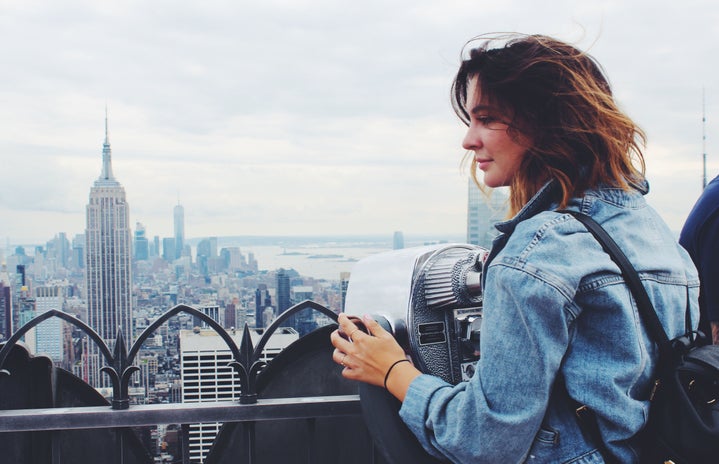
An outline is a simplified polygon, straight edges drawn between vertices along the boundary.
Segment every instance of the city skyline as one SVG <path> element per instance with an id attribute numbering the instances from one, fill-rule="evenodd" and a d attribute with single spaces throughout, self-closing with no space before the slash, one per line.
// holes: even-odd
<path id="1" fill-rule="evenodd" d="M 702 153 L 707 152 L 709 179 L 719 171 L 715 149 L 716 89 L 719 7 L 706 0 L 662 5 L 647 2 L 554 1 L 548 4 L 517 0 L 482 6 L 470 1 L 362 2 L 207 2 L 192 4 L 106 2 L 101 5 L 79 0 L 69 9 L 44 0 L 30 4 L 12 0 L 0 6 L 0 36 L 7 45 L 0 52 L 7 71 L 0 77 L 3 106 L 0 110 L 0 152 L 4 163 L 0 181 L 0 239 L 5 244 L 43 244 L 62 231 L 70 238 L 83 231 L 86 187 L 96 177 L 104 109 L 107 104 L 112 127 L 115 173 L 123 181 L 132 210 L 129 224 L 143 223 L 149 236 L 174 237 L 173 208 L 179 203 L 184 207 L 184 238 L 251 235 L 279 236 L 391 234 L 463 234 L 466 229 L 466 173 L 460 169 L 462 128 L 449 107 L 449 87 L 464 42 L 482 32 L 511 31 L 551 34 L 589 50 L 604 67 L 621 106 L 648 133 L 647 172 L 651 187 L 648 200 L 677 232 L 701 190 Z M 702 107 L 706 108 L 706 124 L 702 125 Z"/>

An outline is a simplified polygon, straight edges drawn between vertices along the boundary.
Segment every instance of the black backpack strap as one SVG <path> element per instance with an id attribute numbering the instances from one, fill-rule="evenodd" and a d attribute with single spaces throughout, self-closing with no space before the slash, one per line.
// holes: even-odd
<path id="1" fill-rule="evenodd" d="M 571 214 L 576 219 L 581 222 L 600 244 L 604 250 L 618 266 L 636 302 L 639 313 L 644 321 L 651 337 L 658 344 L 660 351 L 660 357 L 671 354 L 671 346 L 670 341 L 658 317 L 638 274 L 626 256 L 609 234 L 592 218 L 586 214 L 574 211 L 563 210 L 558 212 Z"/>
<path id="2" fill-rule="evenodd" d="M 602 457 L 606 464 L 620 464 L 608 450 L 602 439 L 601 433 L 598 424 L 595 413 L 585 405 L 579 403 L 570 398 L 570 400 L 574 402 L 576 407 L 575 412 L 580 429 L 584 435 L 585 441 L 589 438 L 594 441 Z"/>
<path id="3" fill-rule="evenodd" d="M 587 215 L 576 211 L 563 210 L 557 212 L 569 214 L 582 223 L 595 238 L 604 250 L 617 265 L 635 300 L 640 315 L 644 322 L 651 337 L 658 345 L 660 353 L 660 359 L 668 359 L 671 354 L 671 343 L 660 321 L 637 272 L 626 256 L 613 239 L 594 219 Z M 601 437 L 596 417 L 593 411 L 577 402 L 576 412 L 580 426 L 583 432 L 589 434 L 598 444 L 600 452 L 608 463 L 617 462 L 606 448 Z M 689 318 L 686 324 L 690 324 Z"/>

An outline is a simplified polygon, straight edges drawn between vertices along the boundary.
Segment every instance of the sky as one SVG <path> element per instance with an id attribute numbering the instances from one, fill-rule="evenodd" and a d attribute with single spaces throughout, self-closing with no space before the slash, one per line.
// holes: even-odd
<path id="1" fill-rule="evenodd" d="M 173 206 L 184 205 L 186 238 L 238 235 L 329 235 L 462 234 L 466 232 L 467 171 L 461 168 L 463 127 L 451 110 L 448 92 L 465 43 L 477 35 L 494 31 L 548 34 L 588 50 L 604 67 L 621 108 L 647 132 L 646 164 L 651 190 L 646 199 L 677 232 L 702 188 L 702 153 L 706 151 L 709 180 L 719 172 L 719 85 L 719 3 L 708 1 L 585 0 L 581 1 L 484 0 L 302 0 L 106 1 L 0 0 L 0 237 L 6 245 L 44 243 L 63 231 L 70 237 L 83 232 L 90 188 L 101 172 L 106 108 L 115 178 L 126 188 L 131 224 L 143 223 L 149 236 L 173 236 Z"/>

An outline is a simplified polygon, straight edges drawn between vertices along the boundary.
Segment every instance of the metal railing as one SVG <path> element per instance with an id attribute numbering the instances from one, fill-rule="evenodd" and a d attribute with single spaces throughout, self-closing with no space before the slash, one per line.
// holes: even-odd
<path id="1" fill-rule="evenodd" d="M 281 398 L 262 399 L 250 405 L 230 401 L 207 403 L 181 403 L 136 405 L 124 410 L 113 410 L 103 406 L 4 410 L 0 411 L 0 432 L 22 432 L 150 426 L 161 424 L 181 424 L 215 422 L 243 422 L 331 417 L 361 415 L 359 395 L 335 395 L 337 396 Z"/>
<path id="2" fill-rule="evenodd" d="M 173 462 L 191 463 L 188 451 L 188 424 L 216 422 L 237 424 L 240 429 L 242 456 L 235 456 L 237 463 L 257 463 L 255 425 L 267 421 L 280 421 L 305 420 L 309 435 L 314 434 L 317 419 L 350 417 L 361 422 L 361 409 L 358 395 L 307 396 L 280 398 L 258 398 L 257 385 L 258 375 L 266 365 L 261 359 L 263 349 L 274 332 L 289 318 L 303 310 L 310 309 L 321 313 L 336 322 L 337 315 L 327 308 L 308 300 L 294 306 L 283 313 L 265 330 L 256 347 L 252 346 L 249 328 L 245 326 L 240 348 L 220 325 L 204 313 L 186 305 L 178 305 L 169 310 L 147 327 L 128 350 L 119 330 L 113 353 L 98 333 L 74 316 L 53 309 L 30 321 L 9 338 L 0 351 L 0 377 L 13 375 L 5 366 L 9 353 L 27 332 L 49 318 L 58 317 L 74 325 L 87 334 L 97 345 L 106 365 L 100 370 L 110 377 L 112 385 L 112 399 L 109 406 L 87 406 L 0 410 L 0 438 L 16 434 L 41 434 L 50 444 L 49 463 L 58 464 L 65 462 L 59 450 L 62 444 L 61 432 L 83 430 L 110 430 L 114 436 L 112 462 L 119 464 L 134 462 L 154 462 L 131 460 L 125 450 L 128 430 L 161 424 L 179 424 L 182 428 L 182 460 Z M 130 405 L 128 390 L 130 379 L 139 368 L 133 364 L 145 340 L 166 321 L 180 313 L 186 313 L 200 319 L 215 330 L 227 345 L 233 357 L 229 364 L 238 374 L 240 385 L 240 400 L 208 403 L 183 403 Z M 317 440 L 311 437 L 307 452 L 294 462 L 318 463 Z M 371 453 L 352 462 L 375 462 L 378 457 L 369 438 L 364 446 L 371 449 Z"/>
<path id="3" fill-rule="evenodd" d="M 238 348 L 233 339 L 222 326 L 205 313 L 186 305 L 177 305 L 163 314 L 143 331 L 128 351 L 121 329 L 118 330 L 113 354 L 101 336 L 92 328 L 72 315 L 56 310 L 50 310 L 28 322 L 11 336 L 0 351 L 0 375 L 10 375 L 9 371 L 3 368 L 5 360 L 12 349 L 25 334 L 45 320 L 55 317 L 62 319 L 77 327 L 89 336 L 98 347 L 107 364 L 100 370 L 109 376 L 112 384 L 112 409 L 127 409 L 130 403 L 128 389 L 131 376 L 140 369 L 133 365 L 135 358 L 143 344 L 159 327 L 177 314 L 185 313 L 200 319 L 216 331 L 231 351 L 233 359 L 228 365 L 236 370 L 240 378 L 241 393 L 240 402 L 244 404 L 251 404 L 257 400 L 256 385 L 257 374 L 267 364 L 261 360 L 262 351 L 272 335 L 286 320 L 302 310 L 311 309 L 319 312 L 336 322 L 338 316 L 329 309 L 310 300 L 306 300 L 283 312 L 265 331 L 259 341 L 257 347 L 253 348 L 248 326 L 245 325 L 242 340 L 242 347 Z"/>

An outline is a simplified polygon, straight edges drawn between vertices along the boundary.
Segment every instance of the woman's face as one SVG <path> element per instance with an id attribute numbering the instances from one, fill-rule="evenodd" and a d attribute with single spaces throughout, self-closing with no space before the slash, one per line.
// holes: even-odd
<path id="1" fill-rule="evenodd" d="M 478 77 L 473 77 L 470 82 L 467 89 L 467 111 L 470 117 L 469 126 L 462 145 L 466 150 L 474 152 L 474 165 L 484 172 L 484 184 L 492 188 L 510 185 L 511 181 L 518 171 L 522 160 L 531 142 L 521 135 L 513 137 L 508 130 L 512 115 L 501 112 L 499 108 L 488 103 L 488 99 L 483 97 L 478 86 Z"/>

